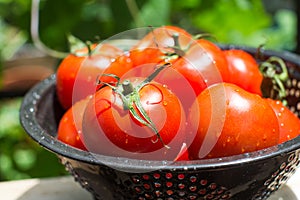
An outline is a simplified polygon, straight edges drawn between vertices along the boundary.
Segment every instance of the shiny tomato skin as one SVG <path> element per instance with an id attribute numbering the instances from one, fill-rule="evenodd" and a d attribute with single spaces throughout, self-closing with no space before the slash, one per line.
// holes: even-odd
<path id="1" fill-rule="evenodd" d="M 186 48 L 190 42 L 193 36 L 183 29 L 179 27 L 168 25 L 170 26 L 163 26 L 156 28 L 152 30 L 134 45 L 130 50 L 130 56 L 133 62 L 133 65 L 136 67 L 146 64 L 155 63 L 153 64 L 164 62 L 167 53 L 170 53 L 174 52 L 174 46 L 176 45 L 174 39 L 174 34 L 178 36 L 178 44 L 180 48 Z"/>
<path id="2" fill-rule="evenodd" d="M 102 44 L 96 52 L 91 55 L 88 55 L 88 49 L 84 48 L 77 51 L 76 54 L 70 54 L 62 60 L 58 67 L 56 75 L 57 77 L 57 81 L 56 88 L 58 99 L 60 103 L 64 109 L 68 109 L 76 102 L 95 92 L 96 80 L 98 75 L 102 73 L 104 69 L 106 69 L 111 62 L 112 59 L 124 53 L 123 51 L 111 45 L 107 44 Z M 96 44 L 91 47 L 96 49 Z"/>
<path id="3" fill-rule="evenodd" d="M 165 50 L 171 47 L 174 47 L 175 44 L 174 39 L 174 34 L 179 36 L 178 40 L 180 47 L 185 48 L 189 43 L 192 38 L 192 35 L 188 33 L 188 32 L 181 28 L 176 26 L 166 25 L 168 26 L 163 26 L 155 28 L 152 30 L 134 45 L 131 49 L 135 49 L 142 50 L 149 48 L 158 48 L 162 50 Z"/>
<path id="4" fill-rule="evenodd" d="M 229 80 L 229 73 L 227 65 L 227 60 L 222 50 L 217 46 L 213 43 L 207 40 L 203 39 L 199 39 L 193 43 L 186 52 L 184 56 L 174 62 L 173 67 L 176 70 L 180 73 L 186 78 L 197 95 L 201 93 L 204 89 L 213 84 L 223 82 Z"/>
<path id="5" fill-rule="evenodd" d="M 271 105 L 271 106 L 276 114 L 278 120 L 280 135 L 279 139 L 279 143 L 283 143 L 294 138 L 295 138 L 300 135 L 300 119 L 285 106 L 283 104 L 281 101 L 277 100 L 269 99 L 269 98 L 265 100 Z"/>
<path id="6" fill-rule="evenodd" d="M 230 77 L 230 72 L 228 68 L 228 63 L 226 57 L 226 56 L 223 52 L 217 45 L 210 41 L 205 39 L 199 39 L 198 41 L 197 39 L 197 44 L 201 46 L 204 50 L 205 52 L 213 62 L 215 66 L 218 70 L 224 82 L 228 80 Z M 219 83 L 219 80 L 213 80 L 211 76 L 207 78 L 211 80 L 206 80 L 204 81 L 208 83 L 208 85 L 211 85 L 215 83 Z"/>
<path id="7" fill-rule="evenodd" d="M 190 160 L 189 156 L 189 152 L 187 146 L 187 145 L 188 144 L 184 143 L 183 142 L 182 147 L 177 156 L 174 160 L 175 161 L 186 161 Z"/>
<path id="8" fill-rule="evenodd" d="M 214 158 L 235 155 L 258 150 L 278 144 L 279 136 L 279 127 L 275 113 L 270 105 L 262 98 L 258 95 L 250 93 L 233 84 L 225 83 L 220 83 L 209 87 L 200 94 L 193 105 L 191 111 L 189 118 L 190 128 L 189 133 L 197 132 L 189 149 L 190 159 Z"/>
<path id="9" fill-rule="evenodd" d="M 153 152 L 155 156 L 147 159 L 163 159 L 165 155 L 173 160 L 177 155 L 185 138 L 183 129 L 184 125 L 185 117 L 179 101 L 175 95 L 164 86 L 155 82 L 151 83 L 143 87 L 139 92 L 141 103 L 146 112 L 155 125 L 162 139 L 163 144 L 158 138 L 154 131 L 148 127 L 138 122 L 129 111 L 124 109 L 124 105 L 118 94 L 113 91 L 110 87 L 104 87 L 97 91 L 88 104 L 83 119 L 83 133 L 82 137 L 84 143 L 90 151 L 105 155 L 131 157 L 144 159 Z M 142 79 L 131 79 L 134 86 L 138 84 Z M 170 146 L 170 150 L 162 144 Z"/>
<path id="10" fill-rule="evenodd" d="M 97 90 L 103 86 L 103 82 L 105 83 L 109 83 L 111 84 L 116 83 L 117 79 L 115 77 L 107 76 L 106 75 L 113 75 L 119 78 L 123 78 L 121 77 L 133 68 L 133 63 L 131 59 L 127 53 L 123 53 L 125 54 L 119 56 L 115 58 L 103 72 L 103 73 L 101 74 L 106 76 L 99 77 L 98 80 L 98 81 L 102 81 L 102 83 L 99 82 L 97 86 Z"/>
<path id="11" fill-rule="evenodd" d="M 250 92 L 257 94 L 261 96 L 262 96 L 261 87 L 263 76 L 259 69 L 259 65 L 253 56 L 247 52 L 243 50 L 239 49 L 231 49 L 227 50 L 224 50 L 224 54 L 225 54 L 228 61 L 228 66 L 230 74 L 230 78 L 227 82 L 235 84 Z"/>
<path id="12" fill-rule="evenodd" d="M 86 150 L 86 148 L 82 141 L 80 137 L 80 135 L 82 131 L 82 120 L 84 111 L 89 100 L 89 97 L 86 98 L 77 102 L 66 111 L 60 120 L 58 128 L 57 136 L 58 140 L 59 140 L 71 146 L 78 148 L 82 150 Z"/>

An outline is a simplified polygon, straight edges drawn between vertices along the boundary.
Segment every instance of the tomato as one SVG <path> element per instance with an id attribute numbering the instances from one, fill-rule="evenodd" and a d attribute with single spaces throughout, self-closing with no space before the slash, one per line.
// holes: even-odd
<path id="1" fill-rule="evenodd" d="M 271 106 L 275 112 L 278 120 L 280 135 L 279 139 L 279 143 L 282 143 L 292 139 L 300 135 L 300 121 L 298 117 L 293 113 L 285 106 L 283 104 L 281 101 L 277 100 L 269 99 L 269 98 L 265 100 L 271 105 Z"/>
<path id="2" fill-rule="evenodd" d="M 86 148 L 81 139 L 79 134 L 81 133 L 82 129 L 82 120 L 85 109 L 90 97 L 88 97 L 84 99 L 77 102 L 65 112 L 63 116 L 60 120 L 58 128 L 57 135 L 58 140 L 59 140 L 67 144 L 80 149 L 82 150 L 86 150 Z"/>
<path id="3" fill-rule="evenodd" d="M 192 36 L 184 30 L 173 26 L 166 26 L 155 29 L 143 38 L 130 51 L 131 57 L 134 67 L 135 68 L 146 64 L 149 72 L 156 68 L 156 64 L 159 63 L 168 62 L 172 64 L 172 67 L 160 73 L 155 80 L 160 83 L 165 84 L 179 97 L 181 101 L 185 101 L 184 105 L 186 111 L 188 110 L 190 105 L 196 97 L 202 91 L 208 86 L 213 84 L 222 82 L 228 80 L 230 75 L 228 70 L 226 57 L 222 50 L 216 45 L 208 40 L 202 39 L 194 40 Z M 139 75 L 142 76 L 148 73 L 145 67 Z"/>
<path id="4" fill-rule="evenodd" d="M 160 26 L 162 27 L 155 28 L 153 29 L 135 44 L 131 49 L 132 50 L 138 50 L 142 51 L 146 49 L 152 49 L 150 48 L 159 49 L 165 51 L 174 47 L 178 47 L 185 48 L 189 43 L 192 37 L 193 36 L 186 31 L 185 30 L 175 26 Z M 174 40 L 174 37 L 178 37 L 178 41 Z"/>
<path id="5" fill-rule="evenodd" d="M 103 76 L 98 78 L 100 82 L 101 81 L 107 83 L 114 83 L 117 81 L 115 77 L 121 78 L 121 77 L 133 68 L 133 63 L 129 56 L 130 55 L 126 53 L 116 58 L 115 59 L 103 72 L 102 75 L 112 75 L 116 77 L 108 76 Z M 98 83 L 97 88 L 98 89 L 102 87 L 104 85 L 100 83 Z"/>
<path id="6" fill-rule="evenodd" d="M 230 78 L 227 82 L 233 83 L 239 86 L 248 91 L 259 95 L 262 96 L 261 87 L 263 76 L 259 69 L 259 64 L 258 64 L 253 56 L 247 52 L 243 50 L 237 49 L 230 49 L 228 50 L 224 50 L 224 54 L 226 55 L 228 62 L 228 66 L 230 74 Z"/>
<path id="7" fill-rule="evenodd" d="M 225 56 L 220 48 L 208 40 L 201 39 L 196 41 L 192 41 L 191 45 L 185 53 L 185 54 L 176 60 L 171 60 L 172 66 L 160 73 L 155 80 L 156 81 L 167 85 L 179 98 L 183 103 L 184 108 L 186 112 L 189 112 L 190 107 L 195 99 L 204 89 L 213 84 L 222 82 L 228 79 L 229 75 L 227 65 L 227 61 Z"/>
<path id="8" fill-rule="evenodd" d="M 180 151 L 184 138 L 185 140 L 184 132 L 185 116 L 182 110 L 180 102 L 176 96 L 166 87 L 153 81 L 140 88 L 137 96 L 128 96 L 128 99 L 131 100 L 138 97 L 141 106 L 156 128 L 155 132 L 150 122 L 146 123 L 142 123 L 138 118 L 144 120 L 144 122 L 149 121 L 138 107 L 137 101 L 129 103 L 130 109 L 126 105 L 120 95 L 117 91 L 123 91 L 122 87 L 115 90 L 108 86 L 104 87 L 97 91 L 88 104 L 83 119 L 83 127 L 82 138 L 89 151 L 105 155 L 131 157 L 143 159 L 164 159 L 173 160 Z M 131 78 L 130 81 L 134 87 L 141 83 L 142 78 Z"/>
<path id="9" fill-rule="evenodd" d="M 162 27 L 153 30 L 153 33 L 150 33 L 137 44 L 134 48 L 138 48 L 149 52 L 149 46 L 152 48 L 157 48 L 161 50 L 161 52 L 166 53 L 164 57 L 167 57 L 169 53 L 177 54 L 178 58 L 173 60 L 172 57 L 164 61 L 173 63 L 172 69 L 174 69 L 184 76 L 194 90 L 197 96 L 205 88 L 210 85 L 228 80 L 230 75 L 228 70 L 226 57 L 221 49 L 216 45 L 208 40 L 202 39 L 194 40 L 192 36 L 180 28 L 174 27 Z M 176 84 L 177 80 L 171 75 L 168 75 L 168 70 L 166 70 L 158 76 L 162 77 L 155 79 L 159 82 L 162 82 L 166 80 L 173 80 Z M 172 34 L 178 35 L 178 39 L 172 37 Z M 146 55 L 144 59 L 148 59 L 150 57 Z M 143 64 L 147 63 L 147 60 L 143 60 Z M 145 45 L 147 48 L 141 48 L 140 46 L 144 47 Z M 165 33 L 167 29 L 168 33 Z M 149 59 L 152 61 L 155 59 Z"/>
<path id="10" fill-rule="evenodd" d="M 111 45 L 107 44 L 102 44 L 92 55 L 88 55 L 88 48 L 81 49 L 76 52 L 76 54 L 70 54 L 64 58 L 58 67 L 57 72 L 57 81 L 56 88 L 57 94 L 59 101 L 64 109 L 70 108 L 72 104 L 78 101 L 95 92 L 96 80 L 99 74 L 103 73 L 103 70 L 107 68 L 113 58 L 123 54 L 123 51 Z M 96 45 L 93 45 L 92 48 L 96 48 Z"/>
<path id="11" fill-rule="evenodd" d="M 185 55 L 174 63 L 173 68 L 183 75 L 187 79 L 189 83 L 195 91 L 196 95 L 200 94 L 206 87 L 216 83 L 220 83 L 229 79 L 229 73 L 227 65 L 227 60 L 222 50 L 217 46 L 213 43 L 207 40 L 203 39 L 199 39 L 191 45 L 187 51 L 186 51 Z"/>
<path id="12" fill-rule="evenodd" d="M 190 159 L 214 158 L 235 155 L 258 150 L 278 144 L 279 136 L 279 127 L 276 115 L 271 106 L 262 98 L 258 95 L 248 92 L 233 84 L 227 83 L 219 83 L 209 87 L 200 94 L 197 98 L 191 109 L 189 120 L 190 127 L 189 134 L 196 132 L 194 137 L 189 137 L 193 140 L 189 148 Z"/>
<path id="13" fill-rule="evenodd" d="M 164 61 L 166 57 L 169 53 L 174 53 L 174 50 L 182 50 L 178 48 L 186 48 L 193 36 L 191 35 L 183 29 L 175 26 L 161 26 L 152 30 L 141 39 L 130 49 L 130 58 L 132 59 L 133 63 L 136 67 L 146 64 L 152 63 L 156 64 Z M 177 37 L 177 39 L 173 38 Z"/>

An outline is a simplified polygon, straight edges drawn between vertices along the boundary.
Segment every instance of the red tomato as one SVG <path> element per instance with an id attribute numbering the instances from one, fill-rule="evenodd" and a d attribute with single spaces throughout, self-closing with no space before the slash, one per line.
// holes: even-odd
<path id="1" fill-rule="evenodd" d="M 178 59 L 169 59 L 163 61 L 170 62 L 174 65 L 171 67 L 184 76 L 194 90 L 197 96 L 205 88 L 210 85 L 228 80 L 230 75 L 228 70 L 226 57 L 221 49 L 213 43 L 204 39 L 194 40 L 192 36 L 180 28 L 174 27 L 161 27 L 154 30 L 141 40 L 134 48 L 137 48 L 142 51 L 154 51 L 154 49 L 159 49 L 161 53 L 166 53 L 165 57 L 169 56 L 167 54 L 172 52 L 178 55 Z M 168 75 L 169 73 L 167 69 L 157 77 L 156 81 L 161 82 L 168 80 L 167 82 L 173 81 L 175 84 L 177 81 L 172 75 Z M 145 56 L 143 61 L 139 62 L 139 65 L 149 63 L 147 59 L 152 56 Z M 178 36 L 178 42 L 172 35 L 177 34 Z M 163 56 L 158 53 L 153 55 L 162 58 Z M 151 57 L 150 62 L 156 62 L 158 61 L 152 58 Z M 182 85 L 176 84 L 179 88 Z"/>
<path id="2" fill-rule="evenodd" d="M 162 62 L 171 62 L 173 66 L 160 73 L 155 80 L 160 83 L 165 84 L 179 97 L 181 101 L 187 101 L 184 104 L 186 110 L 188 110 L 191 103 L 196 97 L 202 91 L 208 86 L 213 84 L 222 82 L 228 80 L 230 75 L 228 70 L 226 57 L 221 49 L 213 43 L 205 39 L 194 40 L 192 36 L 184 30 L 177 27 L 168 26 L 155 29 L 147 35 L 132 48 L 130 52 L 134 67 L 145 65 L 147 65 L 148 71 L 143 68 L 143 71 L 137 75 L 143 76 L 156 68 L 156 64 Z"/>
<path id="3" fill-rule="evenodd" d="M 226 57 L 221 49 L 213 43 L 209 41 L 204 39 L 200 39 L 193 43 L 186 52 L 185 55 L 174 63 L 173 68 L 183 75 L 188 81 L 194 90 L 197 95 L 210 85 L 228 80 L 229 78 L 229 74 Z M 164 74 L 168 73 L 166 70 Z"/>
<path id="4" fill-rule="evenodd" d="M 285 106 L 284 106 L 282 102 L 278 100 L 269 99 L 265 99 L 271 106 L 275 112 L 278 120 L 280 135 L 279 139 L 279 143 L 282 143 L 292 139 L 300 135 L 300 121 L 298 117 L 293 113 Z"/>
<path id="5" fill-rule="evenodd" d="M 85 150 L 87 150 L 86 149 L 80 138 L 79 134 L 81 134 L 82 130 L 82 120 L 84 111 L 89 100 L 89 96 L 85 99 L 81 100 L 77 102 L 70 108 L 66 111 L 60 121 L 58 128 L 57 139 L 67 144 L 80 149 Z"/>
<path id="6" fill-rule="evenodd" d="M 278 144 L 279 136 L 279 128 L 276 115 L 272 108 L 264 99 L 257 95 L 248 92 L 233 84 L 225 83 L 220 83 L 209 87 L 198 96 L 192 107 L 189 118 L 190 127 L 189 134 L 197 132 L 189 149 L 190 159 L 214 158 L 235 155 L 258 150 Z"/>
<path id="7" fill-rule="evenodd" d="M 154 64 L 160 63 L 164 61 L 165 54 L 163 53 L 161 49 L 157 48 L 147 48 L 143 49 L 133 49 L 129 51 L 130 57 L 133 63 L 134 68 L 135 67 L 138 67 L 147 64 Z"/>
<path id="8" fill-rule="evenodd" d="M 116 58 L 115 59 L 103 72 L 102 74 L 105 75 L 111 75 L 116 76 L 119 78 L 120 78 L 134 67 L 132 61 L 127 53 L 124 54 Z M 116 78 L 115 78 L 111 76 L 101 76 L 103 77 L 99 77 L 99 81 L 101 81 L 107 83 L 114 83 L 117 81 Z M 100 84 L 97 85 L 97 89 L 101 88 L 104 85 L 100 83 Z"/>
<path id="9" fill-rule="evenodd" d="M 179 98 L 182 102 L 185 111 L 189 112 L 190 107 L 195 99 L 204 89 L 213 84 L 222 82 L 228 79 L 229 73 L 228 74 L 227 62 L 226 58 L 221 49 L 211 42 L 207 40 L 201 39 L 193 42 L 184 55 L 176 60 L 171 60 L 172 66 L 160 73 L 155 80 L 156 81 L 167 85 Z"/>
<path id="10" fill-rule="evenodd" d="M 58 99 L 64 109 L 70 108 L 72 104 L 78 101 L 95 92 L 96 84 L 96 80 L 99 74 L 103 73 L 103 70 L 107 68 L 113 58 L 115 58 L 123 53 L 123 51 L 111 45 L 107 44 L 103 44 L 96 52 L 89 56 L 87 48 L 82 49 L 77 51 L 77 54 L 87 54 L 79 56 L 71 54 L 64 58 L 58 67 L 57 72 L 57 84 L 56 86 Z M 92 48 L 96 48 L 95 44 Z"/>
<path id="11" fill-rule="evenodd" d="M 259 69 L 259 65 L 258 64 L 252 55 L 243 50 L 235 49 L 232 49 L 228 50 L 224 50 L 224 54 L 226 55 L 228 62 L 228 66 L 230 74 L 230 79 L 226 81 L 237 85 L 250 92 L 257 94 L 262 95 L 261 89 L 262 79 L 263 81 L 263 76 Z"/>
<path id="12" fill-rule="evenodd" d="M 174 53 L 174 51 L 181 50 L 187 47 L 192 37 L 189 33 L 185 31 L 185 30 L 175 26 L 160 26 L 162 27 L 155 28 L 140 40 L 139 40 L 137 44 L 133 46 L 130 50 L 130 58 L 132 59 L 134 67 L 139 67 L 139 66 L 152 63 L 153 64 L 164 62 L 166 58 L 169 53 Z M 175 40 L 174 37 L 179 37 Z"/>
<path id="13" fill-rule="evenodd" d="M 140 102 L 142 107 L 154 124 L 161 138 L 160 140 L 156 132 L 148 126 L 142 123 L 133 116 L 141 117 L 139 118 L 146 120 L 142 113 L 137 107 L 137 103 L 132 103 L 132 109 L 137 115 L 132 114 L 129 110 L 124 108 L 124 103 L 120 95 L 116 91 L 109 87 L 104 87 L 97 91 L 88 104 L 83 119 L 83 131 L 82 138 L 89 151 L 107 155 L 116 156 L 133 157 L 143 159 L 156 159 L 154 160 L 166 159 L 173 160 L 180 151 L 185 136 L 183 131 L 185 118 L 180 102 L 174 94 L 164 86 L 155 82 L 151 82 L 144 86 L 138 91 Z M 130 80 L 135 88 L 141 82 L 141 78 L 132 78 Z M 130 95 L 129 99 L 136 98 Z"/>

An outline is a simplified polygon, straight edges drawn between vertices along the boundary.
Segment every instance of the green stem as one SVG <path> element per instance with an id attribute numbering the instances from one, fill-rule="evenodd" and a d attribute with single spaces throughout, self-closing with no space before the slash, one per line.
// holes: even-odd
<path id="1" fill-rule="evenodd" d="M 267 79 L 271 80 L 272 84 L 272 88 L 267 88 L 267 90 L 271 90 L 270 96 L 269 97 L 274 99 L 278 99 L 282 101 L 283 101 L 286 96 L 286 91 L 284 86 L 284 82 L 288 81 L 289 73 L 288 75 L 288 70 L 284 61 L 280 58 L 273 56 L 269 58 L 264 62 L 260 64 L 260 70 L 264 77 Z M 268 97 L 268 96 L 264 94 L 263 93 L 264 97 Z M 277 69 L 280 68 L 280 70 Z M 263 88 L 262 91 L 264 91 Z M 264 86 L 263 84 L 262 87 Z"/>
<path id="2" fill-rule="evenodd" d="M 159 133 L 159 132 L 156 127 L 156 126 L 146 112 L 143 107 L 141 103 L 141 101 L 139 95 L 137 95 L 135 100 L 134 101 L 135 104 L 137 108 L 141 114 L 146 120 L 146 121 L 142 119 L 142 122 L 146 122 L 143 124 L 145 125 L 152 129 L 153 133 L 154 131 L 156 135 L 163 145 L 165 147 L 169 149 L 170 147 L 165 144 L 160 134 Z"/>
<path id="3" fill-rule="evenodd" d="M 137 86 L 138 91 L 139 90 L 154 79 L 160 72 L 166 68 L 171 66 L 171 63 L 166 63 L 160 66 L 151 74 L 142 82 Z"/>
<path id="4" fill-rule="evenodd" d="M 178 33 L 174 33 L 173 35 L 172 33 L 172 37 L 174 41 L 174 45 L 175 46 L 171 47 L 174 51 L 174 52 L 177 56 L 182 57 L 185 55 L 186 51 L 189 48 L 185 49 L 184 49 L 180 46 L 179 41 L 179 35 Z"/>
<path id="5" fill-rule="evenodd" d="M 124 80 L 121 84 L 120 82 L 120 78 L 117 76 L 113 74 L 105 74 L 101 75 L 98 79 L 98 83 L 101 84 L 101 83 L 110 87 L 115 92 L 119 95 L 122 100 L 123 104 L 123 109 L 125 110 L 129 110 L 130 114 L 139 122 L 144 125 L 150 128 L 156 135 L 158 139 L 163 145 L 165 147 L 169 149 L 170 147 L 165 144 L 154 123 L 148 115 L 141 103 L 139 92 L 143 87 L 151 82 L 162 70 L 171 65 L 170 63 L 165 63 L 165 64 L 158 66 L 157 69 L 144 80 L 139 84 L 135 87 L 133 87 L 132 83 L 128 80 Z M 115 86 L 110 83 L 105 82 L 101 81 L 101 77 L 106 77 L 104 76 L 115 78 L 117 81 Z"/>
<path id="6" fill-rule="evenodd" d="M 123 92 L 122 92 L 125 96 L 133 92 L 134 90 L 132 83 L 128 80 L 124 80 L 122 83 Z"/>
<path id="7" fill-rule="evenodd" d="M 218 41 L 216 37 L 209 33 L 200 33 L 202 34 L 197 34 L 193 36 L 194 41 L 195 40 L 207 38 L 211 38 L 217 42 Z"/>

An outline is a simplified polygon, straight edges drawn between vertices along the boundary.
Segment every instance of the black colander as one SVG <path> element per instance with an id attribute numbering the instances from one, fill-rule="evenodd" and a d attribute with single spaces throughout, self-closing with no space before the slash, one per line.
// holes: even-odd
<path id="1" fill-rule="evenodd" d="M 283 185 L 295 171 L 300 162 L 300 137 L 279 145 L 259 151 L 229 157 L 194 161 L 179 161 L 175 163 L 160 161 L 147 161 L 97 155 L 74 148 L 60 142 L 56 138 L 58 122 L 63 113 L 56 97 L 55 90 L 56 76 L 52 75 L 34 87 L 25 95 L 20 112 L 21 123 L 26 131 L 37 143 L 56 154 L 61 162 L 80 185 L 91 193 L 98 200 L 145 200 L 149 199 L 166 200 L 225 200 L 230 199 L 241 200 L 266 199 Z M 287 101 L 290 109 L 300 117 L 300 56 L 287 52 L 266 51 L 260 51 L 265 58 L 274 55 L 283 58 L 289 70 L 290 78 L 286 84 L 288 96 Z M 256 49 L 229 46 L 225 48 L 241 48 L 253 54 L 255 53 Z"/>

